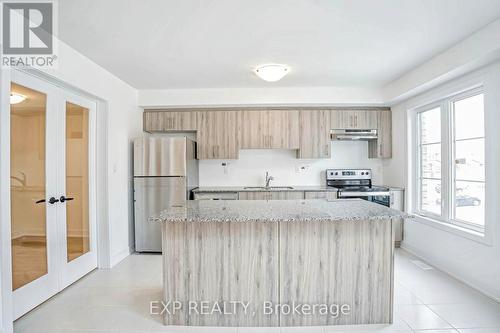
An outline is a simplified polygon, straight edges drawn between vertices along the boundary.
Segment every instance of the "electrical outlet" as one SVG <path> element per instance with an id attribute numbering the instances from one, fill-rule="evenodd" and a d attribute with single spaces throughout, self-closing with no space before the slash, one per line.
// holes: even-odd
<path id="1" fill-rule="evenodd" d="M 295 165 L 295 171 L 298 175 L 299 174 L 307 172 L 310 168 L 310 166 L 309 164 L 299 163 Z"/>

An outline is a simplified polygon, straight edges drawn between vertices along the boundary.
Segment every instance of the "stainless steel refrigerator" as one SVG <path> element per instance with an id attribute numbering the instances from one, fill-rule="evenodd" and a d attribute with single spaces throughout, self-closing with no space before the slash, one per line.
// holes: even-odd
<path id="1" fill-rule="evenodd" d="M 161 252 L 161 223 L 148 222 L 148 217 L 157 216 L 163 210 L 173 205 L 183 205 L 185 201 L 191 199 L 191 190 L 198 186 L 198 160 L 196 160 L 196 143 L 185 137 L 146 137 L 134 139 L 134 206 L 135 228 L 135 249 L 139 252 Z"/>

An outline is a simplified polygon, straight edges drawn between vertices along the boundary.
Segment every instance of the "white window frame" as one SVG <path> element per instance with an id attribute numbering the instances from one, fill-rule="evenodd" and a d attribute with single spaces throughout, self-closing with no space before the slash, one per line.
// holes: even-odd
<path id="1" fill-rule="evenodd" d="M 421 131 L 420 124 L 420 120 L 419 116 L 423 113 L 440 107 L 440 113 L 442 118 L 443 111 L 441 102 L 429 104 L 421 108 L 416 112 L 415 131 L 416 135 L 415 148 L 416 153 L 415 160 L 415 193 L 414 200 L 415 198 L 414 211 L 419 215 L 434 219 L 442 219 L 444 211 L 443 206 L 443 197 L 441 203 L 441 215 L 435 214 L 433 212 L 425 211 L 421 210 L 421 169 L 421 140 L 420 135 Z M 443 135 L 442 128 L 441 129 L 441 155 L 443 159 L 443 149 L 444 143 L 442 139 Z M 443 173 L 443 169 L 441 166 L 441 188 L 443 188 L 444 177 Z M 443 118 L 441 120 L 441 127 L 443 127 Z"/>
<path id="2" fill-rule="evenodd" d="M 450 208 L 449 212 L 450 216 L 449 218 L 452 223 L 466 229 L 470 229 L 479 233 L 484 234 L 485 232 L 485 220 L 483 226 L 479 226 L 476 224 L 458 219 L 455 216 L 454 210 L 455 192 L 454 188 L 456 180 L 454 160 L 455 162 L 456 152 L 455 136 L 456 136 L 454 124 L 454 103 L 477 95 L 482 94 L 484 99 L 484 91 L 481 87 L 476 89 L 473 89 L 460 94 L 455 95 L 449 99 L 450 135 L 449 139 L 450 141 L 450 154 L 448 162 L 450 162 L 450 169 L 449 200 Z M 485 140 L 486 134 L 483 131 L 483 136 L 476 139 L 482 138 Z M 485 194 L 485 214 L 486 212 L 486 207 L 487 199 Z M 480 183 L 486 184 L 486 179 Z M 470 141 L 471 138 L 465 139 Z M 484 116 L 484 108 L 483 110 L 483 118 Z"/>
<path id="3" fill-rule="evenodd" d="M 410 156 L 413 160 L 411 164 L 413 170 L 410 182 L 412 188 L 411 193 L 412 198 L 410 203 L 412 208 L 411 212 L 416 215 L 419 221 L 450 231 L 461 234 L 468 234 L 467 237 L 483 241 L 485 239 L 487 227 L 485 217 L 485 226 L 480 226 L 466 221 L 462 221 L 454 218 L 453 209 L 455 194 L 454 195 L 455 172 L 454 162 L 455 150 L 455 132 L 453 120 L 453 103 L 480 94 L 485 94 L 484 88 L 481 86 L 470 89 L 446 97 L 437 101 L 413 109 L 410 119 L 410 123 L 412 130 L 411 146 L 412 152 Z M 441 112 L 441 216 L 430 212 L 420 210 L 420 174 L 421 170 L 420 163 L 420 127 L 419 115 L 423 112 L 429 111 L 436 108 L 440 108 Z M 487 209 L 487 200 L 485 203 L 485 214 Z"/>

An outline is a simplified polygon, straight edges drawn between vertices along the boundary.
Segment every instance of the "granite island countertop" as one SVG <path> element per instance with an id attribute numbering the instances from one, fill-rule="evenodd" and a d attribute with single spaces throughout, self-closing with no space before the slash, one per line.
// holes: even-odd
<path id="1" fill-rule="evenodd" d="M 250 222 L 254 221 L 265 222 L 323 221 L 368 220 L 400 218 L 409 217 L 406 213 L 360 199 L 340 200 L 329 201 L 321 199 L 317 200 L 239 200 L 217 201 L 189 201 L 183 206 L 174 206 L 161 212 L 160 216 L 150 218 L 150 221 L 159 222 Z"/>

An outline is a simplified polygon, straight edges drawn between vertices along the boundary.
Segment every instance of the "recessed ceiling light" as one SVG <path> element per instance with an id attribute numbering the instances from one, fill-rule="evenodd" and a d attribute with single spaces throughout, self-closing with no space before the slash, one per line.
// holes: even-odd
<path id="1" fill-rule="evenodd" d="M 278 81 L 288 74 L 290 70 L 288 66 L 280 64 L 267 64 L 256 67 L 254 71 L 256 75 L 265 81 L 270 82 L 274 82 Z"/>
<path id="2" fill-rule="evenodd" d="M 10 104 L 17 104 L 23 102 L 27 97 L 23 95 L 16 93 L 11 93 L 10 96 Z"/>

